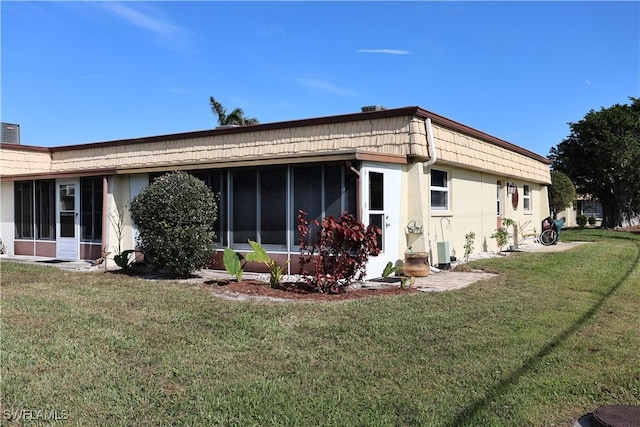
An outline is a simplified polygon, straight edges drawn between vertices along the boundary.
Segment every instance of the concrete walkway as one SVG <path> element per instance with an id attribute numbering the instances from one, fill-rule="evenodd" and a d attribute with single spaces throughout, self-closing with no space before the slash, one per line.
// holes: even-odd
<path id="1" fill-rule="evenodd" d="M 423 292 L 438 292 L 449 291 L 464 288 L 481 280 L 493 278 L 498 275 L 480 271 L 466 272 L 440 271 L 435 270 L 427 276 L 415 278 L 414 287 Z M 104 271 L 104 265 L 94 266 L 90 261 L 61 261 L 50 258 L 29 256 L 14 256 L 0 255 L 1 260 L 20 262 L 37 265 L 48 265 L 69 271 L 86 272 Z M 561 242 L 555 245 L 547 246 L 538 245 L 521 246 L 518 252 L 559 252 L 568 250 L 584 244 L 586 242 Z M 191 278 L 185 281 L 197 283 L 204 281 L 219 279 L 229 279 L 230 275 L 222 270 L 200 270 Z M 361 287 L 374 288 L 388 286 L 400 286 L 399 282 L 393 283 L 384 283 L 372 281 L 365 281 Z M 269 280 L 270 275 L 246 272 L 244 275 L 245 279 L 256 279 L 265 281 Z M 498 256 L 494 253 L 482 253 L 470 259 L 476 259 L 493 257 Z M 294 278 L 283 277 L 284 281 Z M 505 254 L 509 256 L 514 253 Z"/>
<path id="2" fill-rule="evenodd" d="M 523 246 L 518 249 L 525 252 L 560 252 L 575 248 L 589 242 L 577 242 L 560 242 L 554 245 L 544 246 L 540 244 L 536 244 Z"/>

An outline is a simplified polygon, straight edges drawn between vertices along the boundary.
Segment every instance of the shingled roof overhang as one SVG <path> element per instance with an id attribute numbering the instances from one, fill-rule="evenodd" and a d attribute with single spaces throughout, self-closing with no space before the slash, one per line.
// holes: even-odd
<path id="1" fill-rule="evenodd" d="M 42 147 L 8 144 L 0 144 L 1 149 L 31 150 L 42 152 L 60 152 L 91 148 L 130 145 L 135 144 L 206 137 L 220 135 L 274 130 L 301 127 L 332 124 L 394 117 L 407 116 L 431 119 L 432 123 L 460 132 L 536 160 L 546 164 L 552 164 L 551 160 L 514 144 L 445 117 L 416 106 L 406 107 L 374 111 L 296 120 L 234 127 L 225 127 L 207 130 L 179 133 L 101 142 L 51 147 Z"/>

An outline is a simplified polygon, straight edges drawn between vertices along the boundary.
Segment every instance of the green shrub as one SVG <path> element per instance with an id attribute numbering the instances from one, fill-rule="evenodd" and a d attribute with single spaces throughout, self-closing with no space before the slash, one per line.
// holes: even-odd
<path id="1" fill-rule="evenodd" d="M 465 261 L 467 262 L 469 261 L 469 257 L 473 251 L 474 247 L 473 245 L 476 236 L 474 232 L 472 231 L 465 235 L 465 243 L 464 247 L 465 251 L 464 253 Z"/>
<path id="2" fill-rule="evenodd" d="M 584 215 L 578 215 L 576 218 L 576 222 L 578 225 L 578 226 L 582 228 L 583 227 L 587 224 L 587 217 Z"/>
<path id="3" fill-rule="evenodd" d="M 395 265 L 391 262 L 389 261 L 386 265 L 381 275 L 382 278 L 386 278 L 393 274 L 401 273 L 403 268 L 401 265 Z"/>
<path id="4" fill-rule="evenodd" d="M 590 226 L 594 226 L 595 225 L 597 220 L 596 219 L 595 217 L 591 216 L 588 219 L 588 223 Z"/>
<path id="5" fill-rule="evenodd" d="M 262 263 L 269 268 L 270 276 L 270 285 L 273 289 L 279 287 L 283 275 L 285 271 L 285 267 L 280 265 L 269 257 L 265 249 L 258 243 L 252 240 L 247 240 L 254 251 L 248 252 L 245 256 L 229 247 L 225 248 L 223 256 L 224 267 L 229 274 L 235 277 L 238 282 L 242 280 L 245 266 L 247 262 L 253 262 Z M 290 262 L 288 260 L 285 265 Z"/>
<path id="6" fill-rule="evenodd" d="M 126 250 L 118 254 L 114 255 L 114 261 L 116 265 L 126 272 L 128 270 L 135 260 L 136 259 L 131 257 L 132 254 L 135 254 L 136 250 Z"/>
<path id="7" fill-rule="evenodd" d="M 146 262 L 180 276 L 187 276 L 195 271 L 204 267 L 215 249 L 214 224 L 217 218 L 217 204 L 213 192 L 200 180 L 185 172 L 180 171 L 167 174 L 158 178 L 133 199 L 130 206 L 132 218 L 138 229 L 138 241 L 139 249 L 144 255 Z"/>
<path id="8" fill-rule="evenodd" d="M 231 247 L 227 247 L 224 251 L 223 256 L 223 264 L 227 272 L 231 275 L 235 277 L 238 282 L 242 280 L 243 276 L 244 268 L 246 261 L 243 255 L 239 253 L 234 251 Z"/>
<path id="9" fill-rule="evenodd" d="M 499 252 L 502 252 L 502 248 L 506 245 L 508 244 L 509 236 L 509 234 L 506 228 L 502 227 L 497 229 L 490 236 L 490 238 L 492 238 L 496 239 L 497 246 L 499 247 Z"/>
<path id="10" fill-rule="evenodd" d="M 247 261 L 250 261 L 262 263 L 269 269 L 270 275 L 270 285 L 272 288 L 276 288 L 280 286 L 285 267 L 280 265 L 274 260 L 269 257 L 265 249 L 257 242 L 250 240 L 248 241 L 254 251 L 247 253 L 246 257 Z M 290 261 L 287 261 L 286 265 Z"/>

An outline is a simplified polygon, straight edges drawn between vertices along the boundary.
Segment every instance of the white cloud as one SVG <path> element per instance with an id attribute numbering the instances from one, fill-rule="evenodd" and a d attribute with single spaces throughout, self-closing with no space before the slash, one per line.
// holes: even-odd
<path id="1" fill-rule="evenodd" d="M 353 91 L 346 89 L 341 88 L 334 84 L 330 82 L 324 80 L 313 78 L 301 77 L 296 79 L 297 83 L 304 86 L 317 90 L 336 94 L 348 96 L 355 95 Z"/>
<path id="2" fill-rule="evenodd" d="M 384 54 L 401 55 L 405 55 L 410 53 L 410 52 L 406 50 L 392 49 L 360 49 L 356 52 L 363 53 L 380 53 Z"/>
<path id="3" fill-rule="evenodd" d="M 162 20 L 154 17 L 149 13 L 144 13 L 117 2 L 103 2 L 104 7 L 121 18 L 136 26 L 160 35 L 170 36 L 182 33 L 180 28 Z"/>
<path id="4" fill-rule="evenodd" d="M 187 89 L 180 87 L 173 87 L 169 89 L 169 91 L 176 94 L 185 95 L 189 95 L 193 94 L 193 92 Z"/>

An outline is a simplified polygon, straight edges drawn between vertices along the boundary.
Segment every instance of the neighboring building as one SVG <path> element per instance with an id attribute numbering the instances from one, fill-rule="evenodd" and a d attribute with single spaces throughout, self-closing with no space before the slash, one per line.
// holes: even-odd
<path id="1" fill-rule="evenodd" d="M 387 262 L 402 259 L 406 249 L 431 252 L 431 264 L 438 264 L 436 243 L 446 239 L 453 254 L 463 256 L 466 233 L 476 232 L 475 252 L 498 249 L 490 236 L 504 217 L 539 225 L 549 213 L 547 187 L 550 183 L 549 160 L 510 143 L 418 107 L 392 109 L 364 108 L 361 113 L 107 142 L 48 148 L 5 144 L 0 145 L 1 185 L 0 234 L 9 254 L 35 255 L 65 259 L 93 259 L 118 246 L 115 230 L 109 219 L 122 213 L 125 224 L 121 249 L 133 248 L 135 232 L 127 210 L 128 204 L 158 173 L 184 169 L 203 179 L 220 197 L 220 213 L 217 225 L 218 248 L 230 246 L 238 250 L 249 249 L 247 239 L 257 240 L 281 262 L 291 257 L 290 271 L 297 272 L 297 212 L 303 208 L 311 217 L 337 216 L 345 210 L 355 214 L 365 223 L 382 227 L 381 254 L 370 261 L 368 275 L 379 276 Z"/>
<path id="2" fill-rule="evenodd" d="M 578 215 L 583 215 L 588 218 L 592 217 L 596 219 L 595 226 L 599 227 L 602 223 L 603 217 L 603 209 L 602 205 L 598 200 L 592 199 L 588 196 L 581 196 L 579 195 L 576 201 L 570 206 L 557 214 L 557 218 L 565 218 L 565 227 L 574 227 L 578 226 L 576 219 Z"/>

